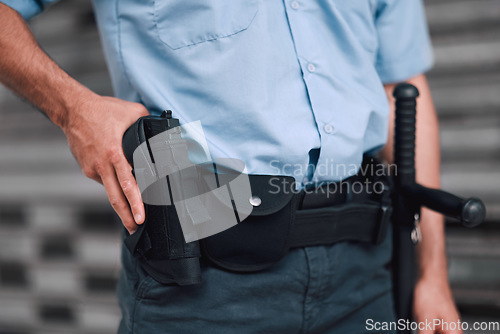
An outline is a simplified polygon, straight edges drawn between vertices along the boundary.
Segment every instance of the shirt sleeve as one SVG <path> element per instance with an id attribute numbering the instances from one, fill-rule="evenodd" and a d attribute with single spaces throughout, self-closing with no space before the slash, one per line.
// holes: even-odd
<path id="1" fill-rule="evenodd" d="M 433 62 L 433 53 L 425 15 L 424 7 L 421 0 L 381 0 L 376 14 L 375 23 L 377 31 L 379 44 L 376 62 L 376 69 L 383 83 L 391 83 L 400 82 L 427 71 L 432 68 Z"/>
<path id="2" fill-rule="evenodd" d="M 0 0 L 0 2 L 10 7 L 15 10 L 26 20 L 28 20 L 35 16 L 39 14 L 50 4 L 51 4 L 56 2 L 60 0 Z"/>

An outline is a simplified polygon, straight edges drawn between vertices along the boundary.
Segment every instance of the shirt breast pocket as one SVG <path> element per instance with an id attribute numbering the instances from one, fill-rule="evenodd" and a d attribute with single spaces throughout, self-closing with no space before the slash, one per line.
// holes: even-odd
<path id="1" fill-rule="evenodd" d="M 258 11 L 258 0 L 154 0 L 154 15 L 156 28 L 159 39 L 165 44 L 172 49 L 178 49 L 231 36 L 239 33 L 247 29 L 250 25 Z"/>

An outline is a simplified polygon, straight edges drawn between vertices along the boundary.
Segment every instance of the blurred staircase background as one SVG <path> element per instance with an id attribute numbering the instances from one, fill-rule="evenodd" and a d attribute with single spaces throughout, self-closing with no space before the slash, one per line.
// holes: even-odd
<path id="1" fill-rule="evenodd" d="M 119 224 L 113 221 L 111 210 L 102 187 L 82 175 L 65 141 L 64 135 L 41 114 L 0 86 L 0 334 L 98 334 L 115 333 L 120 316 L 115 299 L 114 290 L 120 267 L 119 257 L 120 249 Z M 478 196 L 485 200 L 488 210 L 487 223 L 474 230 L 463 229 L 452 221 L 448 221 L 447 230 L 450 276 L 456 298 L 465 320 L 481 320 L 500 321 L 500 143 L 500 0 L 426 0 L 426 7 L 436 58 L 436 67 L 428 74 L 441 124 L 442 168 L 443 188 L 464 196 Z M 52 7 L 43 15 L 32 20 L 30 24 L 41 45 L 53 59 L 78 80 L 100 94 L 112 95 L 111 88 L 89 0 L 66 0 Z"/>
<path id="2" fill-rule="evenodd" d="M 444 189 L 465 196 L 478 196 L 486 202 L 488 212 L 487 223 L 476 229 L 465 229 L 450 221 L 447 227 L 447 237 L 450 277 L 456 300 L 465 319 L 492 319 L 500 322 L 500 129 L 500 0 L 427 0 L 426 4 L 427 16 L 435 49 L 436 65 L 428 76 L 440 120 L 442 156 L 442 181 Z"/>

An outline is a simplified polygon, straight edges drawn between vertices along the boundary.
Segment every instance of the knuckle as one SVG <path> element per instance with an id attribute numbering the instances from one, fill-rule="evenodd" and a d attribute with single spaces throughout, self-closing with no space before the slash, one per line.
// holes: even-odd
<path id="1" fill-rule="evenodd" d="M 100 176 L 104 175 L 105 174 L 105 170 L 104 165 L 102 162 L 96 162 L 93 169 L 96 174 Z"/>
<path id="2" fill-rule="evenodd" d="M 95 169 L 86 166 L 82 168 L 82 170 L 83 174 L 88 178 L 93 179 L 97 178 L 97 174 L 95 170 Z"/>
<path id="3" fill-rule="evenodd" d="M 121 186 L 122 189 L 124 193 L 128 194 L 132 193 L 135 189 L 135 182 L 133 182 L 129 179 L 125 179 L 120 182 Z"/>
<path id="4" fill-rule="evenodd" d="M 110 147 L 107 151 L 107 155 L 109 158 L 112 164 L 118 164 L 123 159 L 123 155 L 121 153 L 118 149 L 114 147 Z"/>
<path id="5" fill-rule="evenodd" d="M 109 201 L 111 205 L 116 211 L 120 211 L 126 208 L 126 206 L 123 200 L 120 199 L 115 197 L 111 197 L 110 196 Z"/>
<path id="6" fill-rule="evenodd" d="M 139 200 L 135 202 L 132 206 L 135 212 L 145 211 L 144 210 L 144 203 L 142 202 L 142 198 L 139 198 Z"/>
<path id="7" fill-rule="evenodd" d="M 140 203 L 138 203 L 132 206 L 132 211 L 136 213 L 140 213 L 143 209 L 143 206 L 141 201 Z"/>

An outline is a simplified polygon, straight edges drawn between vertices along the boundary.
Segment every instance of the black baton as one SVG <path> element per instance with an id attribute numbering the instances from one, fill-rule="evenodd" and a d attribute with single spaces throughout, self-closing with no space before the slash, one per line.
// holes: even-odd
<path id="1" fill-rule="evenodd" d="M 435 211 L 460 220 L 464 226 L 474 227 L 484 222 L 486 211 L 483 202 L 477 198 L 463 199 L 441 190 L 428 188 L 416 183 L 415 176 L 415 147 L 416 113 L 416 99 L 419 95 L 417 88 L 407 83 L 403 83 L 396 86 L 393 95 L 396 99 L 395 139 L 394 144 L 394 161 L 396 165 L 395 177 L 396 193 L 394 200 L 395 208 L 393 219 L 394 236 L 393 277 L 393 284 L 396 312 L 399 319 L 411 320 L 412 314 L 414 286 L 416 278 L 416 270 L 415 247 L 421 237 L 418 224 L 420 219 L 420 206 L 425 206 Z M 410 330 L 404 330 L 399 333 L 410 333 Z"/>

